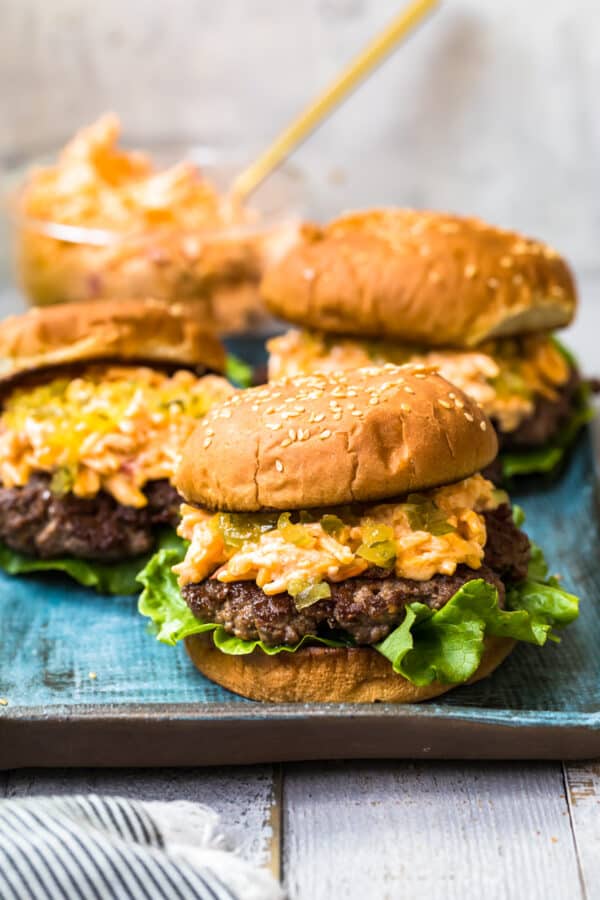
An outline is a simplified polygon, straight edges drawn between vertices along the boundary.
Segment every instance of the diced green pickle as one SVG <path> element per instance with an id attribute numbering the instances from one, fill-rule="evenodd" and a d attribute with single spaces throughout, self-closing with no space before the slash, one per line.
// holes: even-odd
<path id="1" fill-rule="evenodd" d="M 447 521 L 446 514 L 429 499 L 418 494 L 409 494 L 407 503 L 403 504 L 403 509 L 407 517 L 410 526 L 413 531 L 426 531 L 435 536 L 441 536 L 455 531 L 454 527 Z"/>
<path id="2" fill-rule="evenodd" d="M 53 473 L 50 484 L 50 489 L 53 494 L 60 497 L 64 496 L 71 491 L 75 480 L 73 471 L 67 467 L 61 467 Z"/>
<path id="3" fill-rule="evenodd" d="M 344 528 L 344 522 L 337 515 L 331 514 L 324 514 L 320 521 L 321 526 L 327 534 L 334 537 L 339 534 Z"/>
<path id="4" fill-rule="evenodd" d="M 290 581 L 288 585 L 288 592 L 294 599 L 295 605 L 298 610 L 306 608 L 321 600 L 331 596 L 331 590 L 330 585 L 326 582 L 316 582 L 310 579 L 302 579 L 298 578 Z"/>
<path id="5" fill-rule="evenodd" d="M 288 511 L 280 515 L 277 522 L 277 529 L 286 541 L 300 547 L 310 547 L 314 546 L 315 542 L 314 538 L 310 535 L 302 524 L 293 524 L 291 521 L 291 515 Z"/>
<path id="6" fill-rule="evenodd" d="M 261 534 L 274 529 L 277 525 L 278 514 L 274 513 L 218 513 L 211 520 L 211 527 L 221 534 L 224 542 L 227 547 L 238 549 L 246 543 L 258 541 Z"/>
<path id="7" fill-rule="evenodd" d="M 361 544 L 356 551 L 358 556 L 379 567 L 384 568 L 392 568 L 396 558 L 396 545 L 394 541 L 385 540 L 371 545 L 365 543 Z"/>

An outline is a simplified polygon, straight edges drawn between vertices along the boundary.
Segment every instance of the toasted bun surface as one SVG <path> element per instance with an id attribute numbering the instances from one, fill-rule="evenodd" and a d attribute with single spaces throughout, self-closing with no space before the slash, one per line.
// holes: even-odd
<path id="1" fill-rule="evenodd" d="M 380 500 L 460 480 L 480 470 L 497 456 L 497 439 L 491 424 L 476 403 L 431 370 L 420 367 L 387 365 L 325 375 L 290 378 L 236 394 L 207 414 L 186 444 L 176 478 L 176 487 L 188 502 L 210 508 L 239 511 L 255 511 L 265 508 L 286 510 Z"/>
<path id="2" fill-rule="evenodd" d="M 225 366 L 225 351 L 213 331 L 199 321 L 192 305 L 162 303 L 158 301 L 130 299 L 67 304 L 33 309 L 21 316 L 13 316 L 0 323 L 0 381 L 6 382 L 39 369 L 102 359 L 132 360 L 194 368 L 201 367 L 222 373 Z"/>
<path id="3" fill-rule="evenodd" d="M 279 263 L 266 273 L 261 291 L 272 313 L 299 325 L 327 332 L 399 339 L 432 346 L 470 347 L 491 338 L 551 330 L 569 324 L 576 306 L 576 288 L 567 263 L 547 245 L 491 226 L 479 220 L 441 213 L 396 209 L 357 212 L 343 216 L 324 227 L 305 226 L 301 242 Z"/>
<path id="4" fill-rule="evenodd" d="M 234 692 L 250 699 L 274 702 L 383 702 L 406 703 L 423 701 L 440 695 L 457 686 L 436 682 L 424 687 L 418 687 L 394 672 L 388 660 L 376 651 L 369 648 L 343 648 L 307 647 L 292 653 L 282 652 L 271 657 L 258 649 L 249 655 L 237 656 L 226 655 L 216 648 L 209 633 L 186 638 L 186 648 L 193 662 L 203 675 Z M 477 671 L 469 683 L 477 681 L 492 673 L 508 655 L 516 644 L 512 639 L 490 637 L 485 640 L 484 655 Z"/>

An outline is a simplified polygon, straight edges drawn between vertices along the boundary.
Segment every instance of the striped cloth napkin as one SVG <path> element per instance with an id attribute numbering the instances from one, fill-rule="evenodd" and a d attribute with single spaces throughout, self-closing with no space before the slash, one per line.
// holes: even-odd
<path id="1" fill-rule="evenodd" d="M 89 796 L 41 797 L 0 801 L 0 899 L 8 900 L 130 900 L 282 900 L 284 895 L 278 883 L 265 871 L 252 866 L 229 850 L 216 813 L 207 807 L 183 801 L 173 803 L 132 801 L 124 798 Z"/>

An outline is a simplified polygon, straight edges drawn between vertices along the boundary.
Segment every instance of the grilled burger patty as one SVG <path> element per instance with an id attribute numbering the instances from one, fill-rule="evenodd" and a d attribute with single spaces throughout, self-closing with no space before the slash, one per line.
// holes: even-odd
<path id="1" fill-rule="evenodd" d="M 70 493 L 59 497 L 50 491 L 50 476 L 41 473 L 33 476 L 25 486 L 14 488 L 0 487 L 0 540 L 14 550 L 41 558 L 68 556 L 100 561 L 116 561 L 151 551 L 155 541 L 155 530 L 160 525 L 177 525 L 180 499 L 174 487 L 166 480 L 148 482 L 144 492 L 149 500 L 147 506 L 140 508 L 128 507 L 119 503 L 108 493 L 100 492 L 93 498 L 80 498 Z"/>
<path id="2" fill-rule="evenodd" d="M 225 583 L 212 579 L 184 586 L 182 593 L 192 612 L 199 619 L 220 624 L 230 633 L 247 640 L 261 639 L 267 644 L 295 644 L 306 634 L 317 634 L 321 626 L 346 632 L 359 644 L 372 644 L 381 640 L 402 621 L 406 604 L 417 601 L 437 610 L 447 603 L 460 587 L 470 580 L 483 579 L 497 588 L 501 605 L 504 601 L 505 590 L 502 578 L 512 581 L 522 580 L 526 575 L 530 552 L 529 539 L 513 524 L 510 506 L 504 505 L 495 510 L 484 513 L 488 535 L 485 551 L 485 563 L 478 571 L 461 564 L 453 576 L 437 575 L 426 581 L 417 581 L 398 577 L 384 569 L 370 569 L 363 576 L 331 584 L 331 596 L 299 611 L 288 593 L 267 596 L 253 581 Z"/>

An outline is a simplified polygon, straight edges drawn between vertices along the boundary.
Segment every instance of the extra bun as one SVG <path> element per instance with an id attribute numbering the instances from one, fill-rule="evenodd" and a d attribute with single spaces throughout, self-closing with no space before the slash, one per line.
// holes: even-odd
<path id="1" fill-rule="evenodd" d="M 290 378 L 239 393 L 209 412 L 187 442 L 176 478 L 176 488 L 189 503 L 222 510 L 255 511 L 265 508 L 285 510 L 380 500 L 463 479 L 489 464 L 497 454 L 497 438 L 489 421 L 475 402 L 432 370 L 421 366 L 384 366 L 332 374 Z"/>
<path id="2" fill-rule="evenodd" d="M 197 313 L 191 304 L 168 304 L 153 300 L 130 299 L 67 304 L 33 309 L 21 316 L 13 316 L 0 323 L 0 382 L 5 383 L 41 369 L 60 367 L 94 360 L 133 361 L 224 372 L 225 352 L 214 332 L 198 321 Z"/>
<path id="3" fill-rule="evenodd" d="M 193 662 L 203 675 L 231 691 L 253 700 L 276 702 L 382 702 L 409 703 L 423 701 L 440 695 L 457 686 L 436 682 L 420 688 L 394 672 L 389 661 L 375 650 L 368 648 L 343 648 L 307 647 L 292 653 L 283 652 L 271 656 L 257 649 L 250 655 L 236 656 L 226 655 L 216 648 L 209 633 L 186 638 L 186 648 Z M 469 683 L 477 681 L 492 673 L 503 662 L 515 645 L 515 641 L 506 638 L 488 637 L 485 641 L 484 653 L 479 667 Z"/>
<path id="4" fill-rule="evenodd" d="M 487 339 L 550 330 L 567 325 L 573 317 L 576 303 L 576 289 L 569 267 L 557 253 L 546 245 L 513 232 L 497 229 L 479 220 L 440 213 L 398 209 L 357 212 L 343 216 L 322 228 L 310 226 L 304 228 L 302 241 L 263 278 L 262 291 L 268 306 L 275 315 L 307 328 L 336 333 L 394 339 L 433 346 L 472 347 Z"/>

